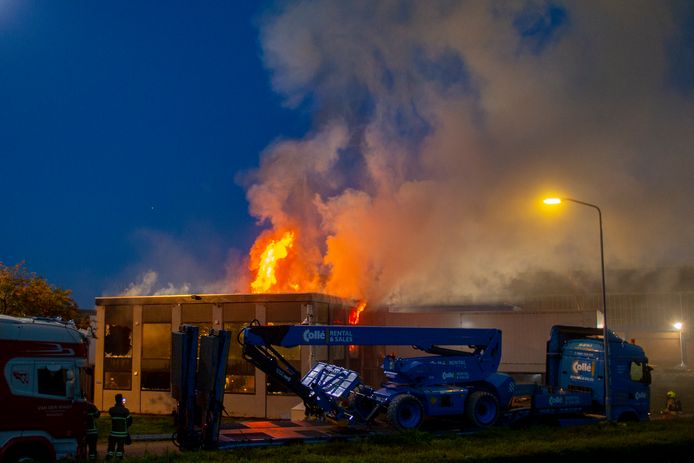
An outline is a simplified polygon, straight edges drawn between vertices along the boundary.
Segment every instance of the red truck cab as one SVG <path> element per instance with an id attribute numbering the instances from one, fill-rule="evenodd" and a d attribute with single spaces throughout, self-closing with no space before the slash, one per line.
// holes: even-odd
<path id="1" fill-rule="evenodd" d="M 84 379 L 86 375 L 88 348 L 85 337 L 72 324 L 48 319 L 0 316 L 0 462 L 27 461 L 51 461 L 66 458 L 81 458 L 85 456 L 85 437 L 87 402 L 83 399 Z"/>

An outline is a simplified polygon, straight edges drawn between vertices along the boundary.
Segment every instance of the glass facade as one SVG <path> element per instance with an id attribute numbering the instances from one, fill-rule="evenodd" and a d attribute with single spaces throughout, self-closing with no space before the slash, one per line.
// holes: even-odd
<path id="1" fill-rule="evenodd" d="M 254 394 L 256 391 L 256 370 L 250 363 L 242 358 L 241 354 L 242 350 L 241 345 L 237 342 L 237 338 L 244 327 L 248 326 L 251 321 L 255 319 L 256 303 L 226 303 L 222 305 L 223 317 L 224 322 L 223 326 L 225 330 L 231 332 L 231 340 L 227 365 L 225 388 L 225 393 L 248 394 Z"/>
<path id="2" fill-rule="evenodd" d="M 225 393 L 240 393 L 255 394 L 255 369 L 251 363 L 242 358 L 242 347 L 237 341 L 236 337 L 243 328 L 248 325 L 248 322 L 224 322 L 224 329 L 231 332 L 231 340 L 227 364 L 225 388 Z"/>
<path id="3" fill-rule="evenodd" d="M 170 385 L 171 332 L 171 323 L 143 323 L 142 357 L 141 364 L 141 390 L 170 390 Z"/>
<path id="4" fill-rule="evenodd" d="M 114 306 L 109 308 L 105 315 L 104 356 L 104 375 L 103 379 L 104 389 L 117 390 L 130 390 L 132 386 L 132 306 Z"/>
<path id="5" fill-rule="evenodd" d="M 198 357 L 200 350 L 200 337 L 209 335 L 213 325 L 213 304 L 181 304 L 181 324 L 196 326 L 199 328 L 198 348 Z"/>
<path id="6" fill-rule="evenodd" d="M 299 346 L 290 348 L 278 346 L 273 346 L 273 348 L 285 358 L 297 371 L 301 371 L 301 349 Z M 267 394 L 272 395 L 289 394 L 292 392 L 282 384 L 271 377 L 267 377 Z M 267 325 L 274 325 L 295 324 L 295 322 L 288 321 L 284 322 L 268 322 Z"/>
<path id="7" fill-rule="evenodd" d="M 267 325 L 284 325 L 286 324 L 293 325 L 301 322 L 301 305 L 296 303 L 292 304 L 288 303 L 265 303 L 266 313 Z M 297 371 L 301 371 L 301 348 L 297 347 L 289 348 L 277 346 L 273 346 Z M 284 385 L 278 382 L 271 377 L 267 377 L 267 387 L 266 391 L 267 395 L 278 395 L 291 393 Z"/>
<path id="8" fill-rule="evenodd" d="M 168 391 L 170 387 L 171 331 L 171 316 L 172 306 L 144 306 L 142 313 L 142 343 L 141 366 L 141 390 L 149 390 Z"/>
<path id="9" fill-rule="evenodd" d="M 270 325 L 288 324 L 295 325 L 305 320 L 307 304 L 313 306 L 313 323 L 323 324 L 330 323 L 334 311 L 345 312 L 344 307 L 332 302 L 313 302 L 292 295 L 283 300 L 274 294 L 269 301 L 261 295 L 221 298 L 214 296 L 221 301 L 197 301 L 181 300 L 181 296 L 133 297 L 132 301 L 122 297 L 107 301 L 97 301 L 103 309 L 101 336 L 97 349 L 103 368 L 97 367 L 103 386 L 96 385 L 96 392 L 100 396 L 96 401 L 106 407 L 111 403 L 113 393 L 121 391 L 131 403 L 128 407 L 135 413 L 168 413 L 175 404 L 170 396 L 171 387 L 170 379 L 173 356 L 170 336 L 182 324 L 198 326 L 201 337 L 208 335 L 212 329 L 223 329 L 231 333 L 231 340 L 224 389 L 225 393 L 239 397 L 227 397 L 227 407 L 242 416 L 274 416 L 280 411 L 267 409 L 267 400 L 285 404 L 281 397 L 291 393 L 242 358 L 242 348 L 237 339 L 242 330 L 257 318 Z M 344 363 L 346 349 L 342 346 L 317 346 L 309 352 L 307 347 L 277 348 L 297 371 L 301 371 L 308 359 Z M 46 394 L 62 394 L 58 384 L 59 372 L 41 371 L 42 390 Z"/>

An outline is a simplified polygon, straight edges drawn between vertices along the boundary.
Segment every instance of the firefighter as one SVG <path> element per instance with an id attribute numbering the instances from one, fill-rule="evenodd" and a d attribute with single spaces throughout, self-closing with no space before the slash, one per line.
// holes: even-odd
<path id="1" fill-rule="evenodd" d="M 87 410 L 87 415 L 86 438 L 88 449 L 88 457 L 90 461 L 95 461 L 97 457 L 97 443 L 98 433 L 96 425 L 96 419 L 100 416 L 100 412 L 95 405 L 88 401 Z"/>
<path id="2" fill-rule="evenodd" d="M 671 390 L 666 393 L 666 401 L 664 413 L 671 414 L 677 414 L 682 411 L 681 403 L 674 391 Z"/>
<path id="3" fill-rule="evenodd" d="M 121 394 L 116 394 L 115 399 L 115 405 L 108 410 L 111 417 L 111 430 L 108 441 L 108 447 L 106 459 L 111 459 L 114 455 L 117 459 L 122 460 L 124 456 L 124 446 L 129 436 L 128 429 L 132 422 L 132 418 L 128 409 L 123 404 L 123 398 Z"/>

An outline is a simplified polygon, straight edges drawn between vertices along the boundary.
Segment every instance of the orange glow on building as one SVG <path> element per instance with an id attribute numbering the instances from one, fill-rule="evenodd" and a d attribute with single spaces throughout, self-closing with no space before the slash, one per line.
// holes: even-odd
<path id="1" fill-rule="evenodd" d="M 359 304 L 350 311 L 348 322 L 352 325 L 355 325 L 359 323 L 361 313 L 365 310 L 367 303 L 366 301 L 360 301 Z"/>

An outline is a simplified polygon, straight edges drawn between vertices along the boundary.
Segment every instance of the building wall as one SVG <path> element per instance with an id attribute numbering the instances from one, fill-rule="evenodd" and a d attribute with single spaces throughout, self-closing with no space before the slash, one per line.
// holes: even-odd
<path id="1" fill-rule="evenodd" d="M 550 312 L 468 312 L 458 311 L 436 312 L 429 311 L 420 313 L 409 311 L 405 312 L 392 312 L 388 314 L 387 321 L 389 326 L 420 326 L 474 328 L 496 328 L 502 330 L 502 357 L 499 371 L 513 373 L 544 373 L 545 365 L 546 343 L 549 337 L 551 327 L 555 325 L 567 325 L 596 327 L 598 318 L 596 311 Z M 387 350 L 401 356 L 422 355 L 411 348 L 391 346 Z"/>
<path id="2" fill-rule="evenodd" d="M 109 409 L 117 393 L 123 394 L 131 411 L 135 413 L 170 413 L 176 405 L 168 390 L 147 390 L 147 383 L 168 383 L 170 352 L 170 337 L 160 342 L 151 341 L 163 330 L 149 325 L 163 325 L 167 332 L 176 331 L 182 323 L 193 323 L 205 328 L 240 330 L 241 324 L 257 319 L 260 323 L 295 324 L 308 319 L 308 306 L 313 307 L 314 319 L 310 322 L 324 324 L 346 324 L 351 302 L 318 294 L 279 295 L 222 295 L 98 298 L 94 401 L 102 410 Z M 599 327 L 601 299 L 597 296 L 535 297 L 519 303 L 523 310 L 514 312 L 426 309 L 368 308 L 362 315 L 361 323 L 368 325 L 499 328 L 503 332 L 501 371 L 512 373 L 545 373 L 545 345 L 551 326 L 557 324 Z M 652 364 L 659 368 L 672 368 L 680 364 L 679 333 L 668 327 L 676 320 L 684 322 L 685 360 L 693 358 L 694 342 L 690 342 L 690 320 L 694 320 L 694 296 L 685 295 L 611 295 L 608 300 L 610 328 L 628 341 L 632 339 L 644 348 Z M 229 383 L 240 390 L 240 383 L 253 386 L 247 392 L 225 393 L 224 404 L 231 415 L 243 417 L 287 418 L 291 408 L 300 402 L 297 396 L 271 393 L 264 374 L 238 358 L 239 352 L 234 332 L 229 363 Z M 301 348 L 292 357 L 302 372 L 306 372 L 315 360 L 326 360 L 359 371 L 366 384 L 378 385 L 383 379 L 380 364 L 386 352 L 404 356 L 422 354 L 407 347 L 395 346 L 362 347 L 349 351 L 343 347 Z M 107 327 L 115 324 L 114 317 L 131 329 L 130 344 L 126 352 L 109 359 L 105 358 Z M 126 387 L 108 387 L 106 371 L 127 370 L 120 375 L 130 383 Z"/>
<path id="3" fill-rule="evenodd" d="M 177 407 L 169 389 L 171 331 L 177 331 L 180 324 L 193 324 L 199 326 L 203 335 L 211 328 L 232 330 L 232 343 L 227 371 L 227 387 L 248 392 L 225 393 L 224 404 L 230 415 L 242 417 L 288 418 L 291 408 L 301 401 L 294 395 L 273 391 L 273 384 L 268 384 L 265 375 L 240 358 L 240 350 L 236 337 L 242 326 L 255 319 L 264 324 L 297 324 L 308 319 L 310 306 L 314 323 L 344 324 L 351 302 L 320 294 L 297 294 L 293 295 L 216 295 L 97 298 L 98 329 L 95 374 L 95 404 L 103 410 L 111 406 L 117 393 L 122 393 L 132 413 L 169 414 Z M 297 348 L 286 353 L 296 368 L 304 372 L 309 370 L 311 349 Z M 314 351 L 314 358 L 340 364 L 346 364 L 344 349 L 325 348 Z M 110 333 L 129 329 L 128 346 L 116 346 Z"/>

